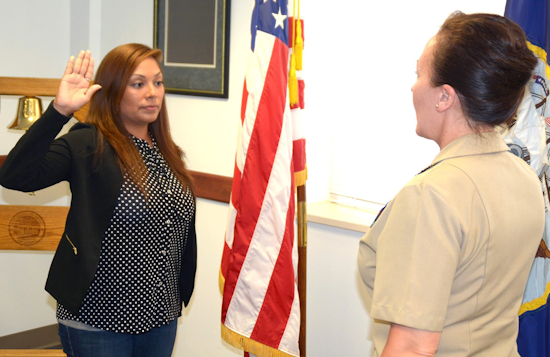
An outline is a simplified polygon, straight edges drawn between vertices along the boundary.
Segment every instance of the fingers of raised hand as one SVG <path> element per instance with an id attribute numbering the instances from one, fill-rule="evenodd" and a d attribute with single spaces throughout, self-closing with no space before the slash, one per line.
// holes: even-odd
<path id="1" fill-rule="evenodd" d="M 86 77 L 91 60 L 91 53 L 88 49 L 88 51 L 86 51 L 84 55 L 79 73 L 86 78 L 90 78 L 88 77 Z"/>
<path id="2" fill-rule="evenodd" d="M 83 79 L 83 78 L 90 82 L 93 76 L 94 66 L 94 60 L 91 56 L 91 52 L 89 51 L 80 51 L 77 57 L 71 56 L 67 64 L 65 71 L 64 76 L 70 76 L 70 81 L 79 81 Z"/>
<path id="3" fill-rule="evenodd" d="M 80 51 L 80 52 L 74 63 L 72 74 L 81 74 L 81 72 L 83 61 L 85 54 L 85 52 L 84 51 Z"/>
<path id="4" fill-rule="evenodd" d="M 90 80 L 93 78 L 94 66 L 94 60 L 91 56 L 89 59 L 89 63 L 87 67 L 86 71 L 84 75 L 84 78 L 89 81 Z"/>
<path id="5" fill-rule="evenodd" d="M 75 60 L 75 57 L 73 56 L 71 56 L 68 62 L 65 70 L 64 75 L 69 75 L 73 72 L 73 68 Z"/>

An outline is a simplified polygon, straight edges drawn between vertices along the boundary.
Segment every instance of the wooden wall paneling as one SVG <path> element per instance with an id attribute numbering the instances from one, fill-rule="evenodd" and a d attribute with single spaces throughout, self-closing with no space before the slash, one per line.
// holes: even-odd
<path id="1" fill-rule="evenodd" d="M 196 197 L 227 203 L 229 203 L 233 178 L 229 177 L 194 171 L 190 171 L 195 183 L 195 191 Z"/>
<path id="2" fill-rule="evenodd" d="M 32 96 L 55 96 L 61 79 L 39 78 L 13 77 L 0 77 L 0 95 Z"/>
<path id="3" fill-rule="evenodd" d="M 232 178 L 228 177 L 195 171 L 190 171 L 195 183 L 195 191 L 196 197 L 212 200 L 220 202 L 229 203 L 232 184 Z M 3 155 L 0 158 L 0 167 L 7 156 Z"/>
<path id="4" fill-rule="evenodd" d="M 21 350 L 18 349 L 14 350 L 0 350 L 0 357 L 66 357 L 67 355 L 61 350 L 54 350 L 56 349 L 48 350 Z"/>

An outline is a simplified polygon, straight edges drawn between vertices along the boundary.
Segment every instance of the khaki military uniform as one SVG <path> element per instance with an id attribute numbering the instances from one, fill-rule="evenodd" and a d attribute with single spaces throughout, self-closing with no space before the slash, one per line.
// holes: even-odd
<path id="1" fill-rule="evenodd" d="M 540 183 L 534 171 L 523 161 L 509 152 L 508 147 L 496 133 L 462 136 L 446 146 L 434 160 L 431 167 L 413 178 L 390 203 L 360 242 L 358 262 L 360 274 L 368 289 L 370 314 L 375 320 L 372 332 L 376 356 L 380 355 L 385 345 L 391 322 L 423 330 L 442 332 L 437 356 L 518 356 L 516 342 L 518 327 L 518 313 L 531 265 L 542 236 L 544 225 L 544 209 Z"/>

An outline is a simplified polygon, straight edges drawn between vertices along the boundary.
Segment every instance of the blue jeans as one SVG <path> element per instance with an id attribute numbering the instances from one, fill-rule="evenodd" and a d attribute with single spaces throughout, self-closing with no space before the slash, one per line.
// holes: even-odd
<path id="1" fill-rule="evenodd" d="M 59 324 L 59 334 L 64 351 L 68 357 L 170 357 L 174 346 L 177 328 L 177 319 L 168 324 L 151 330 L 145 333 L 136 335 L 112 332 L 108 331 L 90 331 L 78 329 Z"/>

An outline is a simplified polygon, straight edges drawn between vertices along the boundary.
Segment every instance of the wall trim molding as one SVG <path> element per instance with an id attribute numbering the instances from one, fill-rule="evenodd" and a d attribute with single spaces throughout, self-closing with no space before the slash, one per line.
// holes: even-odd
<path id="1" fill-rule="evenodd" d="M 230 177 L 195 171 L 190 171 L 195 184 L 195 194 L 197 198 L 202 198 L 225 203 L 229 203 L 232 184 L 232 178 Z M 6 155 L 0 155 L 0 167 L 6 159 Z"/>
<path id="2" fill-rule="evenodd" d="M 54 324 L 46 326 L 0 337 L 0 350 L 7 349 L 46 349 L 62 345 L 58 334 L 58 324 Z M 0 355 L 2 355 L 1 350 Z"/>

